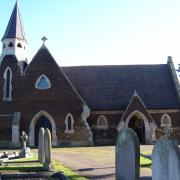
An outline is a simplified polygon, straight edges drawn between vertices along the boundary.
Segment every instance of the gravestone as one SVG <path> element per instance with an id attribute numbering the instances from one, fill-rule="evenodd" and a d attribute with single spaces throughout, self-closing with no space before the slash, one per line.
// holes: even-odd
<path id="1" fill-rule="evenodd" d="M 174 143 L 171 139 L 163 137 L 164 138 L 160 138 L 156 143 L 153 149 L 152 158 L 152 180 L 180 180 L 180 154 L 179 147 L 176 145 Z"/>
<path id="2" fill-rule="evenodd" d="M 51 169 L 51 160 L 52 162 L 51 155 L 51 145 L 52 147 L 51 142 L 51 134 L 49 129 L 47 128 L 45 129 L 44 140 L 44 146 L 45 156 L 45 160 L 43 166 L 44 169 L 48 171 Z"/>
<path id="3" fill-rule="evenodd" d="M 38 145 L 38 158 L 39 162 L 43 164 L 45 160 L 44 144 L 44 132 L 45 134 L 44 128 L 40 128 L 39 132 Z"/>
<path id="4" fill-rule="evenodd" d="M 30 148 L 26 146 L 27 140 L 28 142 L 28 137 L 26 133 L 23 131 L 22 130 L 22 135 L 20 136 L 21 144 L 22 146 L 21 151 L 19 155 L 19 156 L 23 158 L 26 157 L 30 157 L 31 156 L 31 152 Z"/>
<path id="5" fill-rule="evenodd" d="M 163 128 L 163 132 L 165 133 L 164 137 L 166 138 L 170 138 L 171 136 L 172 130 L 171 126 L 167 125 L 166 124 Z"/>
<path id="6" fill-rule="evenodd" d="M 116 180 L 138 180 L 139 178 L 140 160 L 140 148 L 138 138 L 136 134 L 132 129 L 128 128 L 124 128 L 120 131 L 119 131 L 116 142 Z"/>

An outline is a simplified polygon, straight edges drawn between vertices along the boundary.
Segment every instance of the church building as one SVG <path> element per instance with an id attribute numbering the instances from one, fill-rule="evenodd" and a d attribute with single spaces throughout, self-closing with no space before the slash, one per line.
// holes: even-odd
<path id="1" fill-rule="evenodd" d="M 52 144 L 55 146 L 80 146 L 103 145 L 111 145 L 115 144 L 117 134 L 122 128 L 127 127 L 133 128 L 138 137 L 141 144 L 151 144 L 158 138 L 164 134 L 163 127 L 170 127 L 171 131 L 171 137 L 176 140 L 180 140 L 180 86 L 173 63 L 172 58 L 168 57 L 167 64 L 137 65 L 76 66 L 64 67 L 59 66 L 43 42 L 43 44 L 30 62 L 27 61 L 26 52 L 27 40 L 24 32 L 23 25 L 17 1 L 2 39 L 2 51 L 0 61 L 0 146 L 8 146 L 12 147 L 19 146 L 19 137 L 22 131 L 26 132 L 29 138 L 29 146 L 37 146 L 38 142 L 38 134 L 40 127 L 50 128 L 52 136 Z"/>

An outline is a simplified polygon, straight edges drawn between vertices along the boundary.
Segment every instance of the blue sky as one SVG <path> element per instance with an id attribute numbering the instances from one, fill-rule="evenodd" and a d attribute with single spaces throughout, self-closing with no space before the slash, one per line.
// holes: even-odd
<path id="1" fill-rule="evenodd" d="M 167 56 L 172 56 L 175 64 L 180 63 L 180 0 L 19 0 L 19 5 L 24 25 L 25 32 L 28 43 L 28 48 L 27 52 L 29 61 L 30 61 L 42 44 L 41 37 L 45 35 L 48 39 L 46 45 L 60 66 L 73 65 L 131 64 L 142 64 L 167 63 Z M 0 24 L 0 35 L 2 38 L 16 0 L 0 0 L 0 15 L 1 19 Z"/>

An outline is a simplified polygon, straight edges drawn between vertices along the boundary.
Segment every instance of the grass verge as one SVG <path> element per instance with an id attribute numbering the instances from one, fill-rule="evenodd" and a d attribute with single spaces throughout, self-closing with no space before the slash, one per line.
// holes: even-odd
<path id="1" fill-rule="evenodd" d="M 37 156 L 33 156 L 35 157 L 25 158 L 24 158 L 8 160 L 8 166 L 0 166 L 0 172 L 10 171 L 23 172 L 39 172 L 43 170 L 43 165 L 38 162 L 37 160 Z M 57 172 L 61 172 L 71 180 L 88 180 L 87 178 L 83 177 L 72 171 L 68 168 L 64 167 L 60 162 L 53 160 L 53 166 L 55 171 Z"/>
<path id="2" fill-rule="evenodd" d="M 26 172 L 30 171 L 34 171 L 34 172 L 42 170 L 42 164 L 41 164 L 37 161 L 37 157 L 36 156 L 28 158 L 23 158 L 8 160 L 7 165 L 6 167 L 6 161 L 4 166 L 0 166 L 0 170 L 1 172 L 6 171 L 17 171 L 21 172 L 25 171 Z"/>
<path id="3" fill-rule="evenodd" d="M 61 172 L 67 177 L 71 180 L 89 180 L 87 178 L 83 177 L 72 171 L 68 168 L 64 167 L 60 162 L 56 161 L 54 161 L 54 163 L 55 171 L 60 172 Z"/>
<path id="4" fill-rule="evenodd" d="M 146 167 L 151 168 L 152 164 L 152 161 L 150 159 L 142 157 L 141 155 L 140 158 L 140 167 L 143 167 L 141 168 Z"/>

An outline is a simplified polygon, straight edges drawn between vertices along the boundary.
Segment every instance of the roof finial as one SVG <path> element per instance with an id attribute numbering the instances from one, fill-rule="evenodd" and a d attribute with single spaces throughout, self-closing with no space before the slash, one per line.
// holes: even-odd
<path id="1" fill-rule="evenodd" d="M 138 96 L 138 94 L 136 90 L 134 90 L 134 92 L 133 96 Z"/>
<path id="2" fill-rule="evenodd" d="M 43 45 L 45 45 L 46 40 L 49 40 L 44 36 L 40 39 L 43 41 Z"/>

